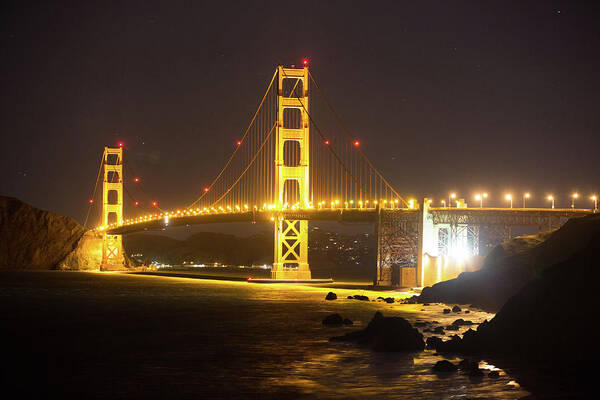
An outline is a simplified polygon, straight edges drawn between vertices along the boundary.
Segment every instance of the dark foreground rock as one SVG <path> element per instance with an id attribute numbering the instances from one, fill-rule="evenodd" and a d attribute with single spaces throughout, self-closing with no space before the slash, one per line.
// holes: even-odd
<path id="1" fill-rule="evenodd" d="M 600 232 L 600 224 L 598 220 L 599 214 L 586 217 L 569 219 L 559 230 L 528 236 L 518 237 L 499 245 L 486 257 L 482 270 L 462 273 L 459 277 L 424 288 L 416 302 L 436 302 L 466 304 L 472 304 L 487 311 L 497 312 L 506 302 L 510 297 L 516 294 L 532 279 L 538 277 L 541 272 L 559 262 L 563 262 L 584 249 L 589 243 L 592 237 Z"/>
<path id="2" fill-rule="evenodd" d="M 325 300 L 335 300 L 337 299 L 337 295 L 335 293 L 331 292 L 330 292 L 326 295 Z"/>
<path id="3" fill-rule="evenodd" d="M 331 326 L 342 325 L 344 324 L 344 320 L 343 318 L 340 314 L 336 313 L 334 314 L 329 315 L 322 320 L 322 324 L 325 325 Z"/>
<path id="4" fill-rule="evenodd" d="M 379 312 L 377 312 L 366 328 L 362 330 L 349 333 L 343 336 L 330 338 L 331 341 L 349 341 L 358 343 L 359 345 L 366 346 L 376 351 L 385 351 L 389 352 L 404 351 L 420 351 L 424 349 L 425 345 L 422 334 L 406 320 L 400 317 L 385 317 Z"/>
<path id="5" fill-rule="evenodd" d="M 480 324 L 476 331 L 470 329 L 460 338 L 456 335 L 450 340 L 437 345 L 438 352 L 446 352 L 483 355 L 493 363 L 495 359 L 518 365 L 528 364 L 527 371 L 543 369 L 545 376 L 577 392 L 594 383 L 590 376 L 595 372 L 595 365 L 600 357 L 598 346 L 582 346 L 584 336 L 576 323 L 584 324 L 592 316 L 597 315 L 597 286 L 600 281 L 600 264 L 597 260 L 600 254 L 600 214 L 577 219 L 573 223 L 581 225 L 578 229 L 572 228 L 573 234 L 586 245 L 569 258 L 542 270 L 511 298 L 506 303 L 491 321 Z M 544 386 L 529 388 L 534 391 L 545 390 Z M 582 231 L 588 232 L 589 237 L 581 236 Z M 567 236 L 562 239 L 568 242 L 573 238 Z M 557 254 L 563 254 L 557 249 Z M 597 229 L 590 225 L 597 225 Z"/>
<path id="6" fill-rule="evenodd" d="M 445 372 L 447 373 L 452 372 L 456 372 L 459 368 L 451 362 L 446 360 L 441 360 L 437 362 L 436 363 L 432 369 L 435 372 Z"/>
<path id="7" fill-rule="evenodd" d="M 55 269 L 60 262 L 76 248 L 78 242 L 84 233 L 83 227 L 72 218 L 37 209 L 14 198 L 0 196 L 0 267 L 39 269 Z"/>

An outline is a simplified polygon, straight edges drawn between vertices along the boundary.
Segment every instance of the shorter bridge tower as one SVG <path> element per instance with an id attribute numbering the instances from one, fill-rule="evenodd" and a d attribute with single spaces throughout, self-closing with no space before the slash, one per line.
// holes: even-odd
<path id="1" fill-rule="evenodd" d="M 308 86 L 309 82 L 308 67 L 300 68 L 286 68 L 278 66 L 278 90 L 275 162 L 275 199 L 280 207 L 284 207 L 288 202 L 290 206 L 297 202 L 302 208 L 309 207 L 309 118 L 308 114 L 309 100 Z M 275 221 L 274 258 L 272 273 L 272 279 L 292 279 L 307 280 L 312 278 L 308 262 L 308 220 L 290 220 L 280 217 Z M 289 155 L 291 146 L 296 147 L 299 158 L 292 160 Z M 284 93 L 284 83 L 291 83 L 292 90 L 288 93 Z"/>
<path id="2" fill-rule="evenodd" d="M 102 220 L 103 226 L 107 226 L 112 223 L 122 223 L 123 219 L 123 149 L 105 147 L 103 158 L 103 184 L 102 207 Z M 103 236 L 102 263 L 101 264 L 101 270 L 121 269 L 124 264 L 124 256 L 121 235 L 108 234 L 104 231 Z"/>

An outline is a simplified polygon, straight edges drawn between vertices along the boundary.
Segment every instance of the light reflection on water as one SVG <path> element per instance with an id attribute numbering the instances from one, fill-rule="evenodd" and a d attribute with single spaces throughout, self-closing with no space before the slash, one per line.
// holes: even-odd
<path id="1" fill-rule="evenodd" d="M 36 279 L 1 280 L 5 312 L 10 309 L 11 299 L 32 313 L 60 315 L 66 320 L 76 315 L 79 323 L 87 327 L 76 334 L 90 346 L 104 349 L 102 358 L 93 354 L 89 348 L 79 349 L 86 361 L 86 367 L 74 374 L 69 384 L 79 381 L 99 397 L 151 395 L 163 390 L 185 397 L 200 394 L 214 398 L 321 398 L 326 399 L 349 398 L 359 399 L 408 398 L 416 399 L 481 397 L 486 398 L 513 399 L 528 395 L 504 373 L 496 381 L 485 376 L 481 381 L 473 381 L 459 373 L 440 378 L 430 371 L 434 363 L 442 358 L 429 350 L 415 354 L 395 353 L 376 353 L 349 343 L 329 342 L 327 338 L 366 326 L 377 309 L 387 316 L 402 316 L 413 322 L 435 320 L 446 326 L 459 317 L 476 322 L 491 318 L 490 314 L 474 311 L 469 314 L 442 314 L 443 305 L 422 306 L 348 300 L 347 295 L 364 294 L 374 299 L 383 293 L 335 288 L 339 300 L 325 301 L 324 296 L 331 289 L 296 285 L 251 284 L 243 282 L 208 281 L 178 278 L 70 273 L 51 273 L 31 273 Z M 321 323 L 322 317 L 335 312 L 354 320 L 354 327 L 325 328 Z M 106 330 L 107 318 L 113 319 L 109 326 L 118 326 L 118 332 L 98 335 L 98 326 Z M 64 326 L 59 321 L 50 330 L 60 335 Z M 106 387 L 107 374 L 112 374 L 113 385 Z M 480 367 L 491 370 L 496 368 L 481 361 Z"/>

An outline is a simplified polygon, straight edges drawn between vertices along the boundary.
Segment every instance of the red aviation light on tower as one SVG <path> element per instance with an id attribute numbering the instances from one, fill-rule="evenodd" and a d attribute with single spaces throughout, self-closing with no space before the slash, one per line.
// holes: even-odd
<path id="1" fill-rule="evenodd" d="M 306 59 L 303 59 L 302 63 L 304 67 L 307 67 L 309 62 L 309 60 L 305 58 Z"/>
<path id="2" fill-rule="evenodd" d="M 210 188 L 208 187 L 204 187 L 204 192 L 206 192 L 204 193 L 209 192 Z"/>
<path id="3" fill-rule="evenodd" d="M 239 146 L 243 143 L 242 142 L 241 140 L 237 140 L 236 142 L 237 146 Z"/>
<path id="4" fill-rule="evenodd" d="M 152 204 L 152 206 L 157 207 L 158 206 L 158 202 L 157 201 L 153 201 Z"/>
<path id="5" fill-rule="evenodd" d="M 325 140 L 324 143 L 326 145 L 330 145 L 330 141 L 329 140 Z"/>
<path id="6" fill-rule="evenodd" d="M 355 140 L 353 144 L 354 144 L 355 147 L 359 147 L 360 146 L 360 142 L 357 140 Z"/>
<path id="7" fill-rule="evenodd" d="M 139 201 L 135 201 L 134 204 L 135 206 L 139 206 Z"/>
<path id="8" fill-rule="evenodd" d="M 93 204 L 94 200 L 93 199 L 89 199 L 89 203 L 92 204 Z"/>
<path id="9" fill-rule="evenodd" d="M 123 148 L 124 147 L 124 143 L 122 142 L 118 142 L 117 144 L 119 148 Z"/>
<path id="10" fill-rule="evenodd" d="M 136 177 L 134 178 L 134 182 L 138 183 L 139 181 L 140 183 L 140 178 Z"/>

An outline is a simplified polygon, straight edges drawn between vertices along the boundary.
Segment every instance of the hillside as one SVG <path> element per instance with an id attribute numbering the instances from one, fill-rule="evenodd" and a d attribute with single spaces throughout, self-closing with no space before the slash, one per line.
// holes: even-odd
<path id="1" fill-rule="evenodd" d="M 84 233 L 83 227 L 72 218 L 41 210 L 22 202 L 15 198 L 0 196 L 0 268 L 46 269 L 53 268 L 70 253 L 74 250 L 78 242 Z"/>

